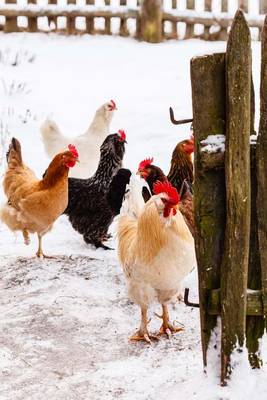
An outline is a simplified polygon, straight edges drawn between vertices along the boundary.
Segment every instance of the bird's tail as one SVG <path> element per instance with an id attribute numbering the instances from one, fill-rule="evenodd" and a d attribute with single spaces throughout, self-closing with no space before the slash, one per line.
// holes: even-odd
<path id="1" fill-rule="evenodd" d="M 142 193 L 143 184 L 132 174 L 130 180 L 130 181 L 126 188 L 125 194 L 120 213 L 120 215 L 125 216 L 126 216 L 137 219 L 141 212 L 143 208 L 145 203 L 143 198 Z"/>
<path id="2" fill-rule="evenodd" d="M 61 133 L 59 128 L 55 122 L 49 119 L 46 119 L 43 123 L 40 128 L 41 133 L 46 152 L 50 158 L 52 158 L 60 151 L 65 147 L 66 147 L 65 139 L 63 135 Z"/>
<path id="3" fill-rule="evenodd" d="M 13 138 L 12 139 L 9 148 L 6 155 L 7 161 L 9 168 L 14 168 L 23 164 L 21 151 L 21 147 L 20 143 L 17 139 Z"/>

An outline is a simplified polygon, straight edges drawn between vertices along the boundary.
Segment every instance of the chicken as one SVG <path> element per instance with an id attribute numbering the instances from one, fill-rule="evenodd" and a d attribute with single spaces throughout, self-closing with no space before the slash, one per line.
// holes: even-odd
<path id="1" fill-rule="evenodd" d="M 140 163 L 138 169 L 137 174 L 141 176 L 141 178 L 145 179 L 149 186 L 151 193 L 149 193 L 148 189 L 144 186 L 142 193 L 146 203 L 154 193 L 153 188 L 154 184 L 158 181 L 167 183 L 168 179 L 160 168 L 152 164 L 154 158 L 144 160 Z M 190 186 L 185 179 L 181 188 L 180 199 L 180 204 L 179 209 L 185 220 L 189 228 L 192 235 L 194 236 L 194 215 L 192 194 Z M 179 170 L 177 170 L 177 174 L 173 175 L 177 178 L 177 183 L 179 180 Z"/>
<path id="2" fill-rule="evenodd" d="M 168 304 L 179 291 L 181 282 L 190 272 L 194 268 L 196 263 L 193 238 L 177 206 L 179 202 L 179 196 L 176 189 L 167 182 L 157 182 L 153 188 L 155 194 L 143 207 L 135 218 L 132 213 L 131 188 L 126 194 L 121 213 L 118 219 L 118 256 L 123 269 L 127 284 L 129 296 L 141 308 L 141 323 L 138 332 L 132 336 L 130 340 L 144 340 L 149 343 L 153 337 L 149 332 L 147 327 L 148 323 L 147 313 L 149 305 L 155 301 L 159 302 L 162 307 L 162 316 L 163 322 L 158 335 L 167 334 L 168 336 L 182 329 L 174 326 L 169 322 Z"/>
<path id="3" fill-rule="evenodd" d="M 52 157 L 66 147 L 69 142 L 74 143 L 79 153 L 80 164 L 70 173 L 70 177 L 83 178 L 85 179 L 91 176 L 96 170 L 99 160 L 99 149 L 102 142 L 109 133 L 110 124 L 115 110 L 117 110 L 115 102 L 111 100 L 100 107 L 96 112 L 93 121 L 85 133 L 70 139 L 61 133 L 56 123 L 48 119 L 41 125 L 41 132 L 43 141 L 46 152 L 51 159 Z"/>
<path id="4" fill-rule="evenodd" d="M 174 150 L 172 154 L 171 165 L 170 170 L 167 176 L 169 182 L 177 189 L 179 193 L 181 193 L 185 180 L 191 189 L 193 182 L 194 178 L 193 171 L 192 154 L 194 151 L 194 136 L 191 136 L 191 138 L 178 143 Z"/>
<path id="5" fill-rule="evenodd" d="M 88 244 L 92 244 L 97 248 L 110 249 L 102 243 L 109 238 L 108 229 L 113 220 L 115 213 L 108 204 L 107 196 L 111 183 L 113 177 L 121 167 L 122 161 L 125 151 L 126 136 L 124 131 L 120 130 L 115 134 L 108 135 L 101 146 L 100 151 L 100 159 L 98 167 L 94 175 L 88 179 L 69 178 L 69 202 L 64 214 L 67 214 L 74 229 L 83 235 L 84 241 Z"/>
<path id="6" fill-rule="evenodd" d="M 31 169 L 24 165 L 22 158 L 20 142 L 14 137 L 11 142 L 7 156 L 8 167 L 4 177 L 3 185 L 5 193 L 8 199 L 8 203 L 3 206 L 0 211 L 0 218 L 8 227 L 11 231 L 22 231 L 24 238 L 25 244 L 29 244 L 29 233 L 37 233 L 39 242 L 39 246 L 36 255 L 39 257 L 45 257 L 42 250 L 42 238 L 44 234 L 51 230 L 53 223 L 63 212 L 67 206 L 68 200 L 68 177 L 69 169 L 75 166 L 78 159 L 78 154 L 75 146 L 69 145 L 69 150 L 56 155 L 50 164 L 43 179 L 39 180 Z"/>

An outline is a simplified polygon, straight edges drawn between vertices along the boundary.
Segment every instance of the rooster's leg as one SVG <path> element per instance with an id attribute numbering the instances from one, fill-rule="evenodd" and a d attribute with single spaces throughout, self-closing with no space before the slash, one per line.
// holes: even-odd
<path id="1" fill-rule="evenodd" d="M 149 321 L 147 318 L 147 308 L 145 307 L 141 307 L 141 320 L 140 329 L 133 335 L 130 338 L 131 341 L 144 341 L 150 344 L 151 343 L 151 339 L 158 340 L 158 337 L 149 333 L 147 327 Z"/>
<path id="2" fill-rule="evenodd" d="M 177 327 L 171 324 L 169 320 L 169 317 L 168 308 L 166 304 L 162 304 L 162 316 L 156 315 L 161 318 L 162 318 L 163 322 L 159 332 L 158 335 L 161 335 L 165 334 L 169 337 L 170 337 L 172 333 L 176 333 L 183 330 L 183 328 L 181 327 Z"/>

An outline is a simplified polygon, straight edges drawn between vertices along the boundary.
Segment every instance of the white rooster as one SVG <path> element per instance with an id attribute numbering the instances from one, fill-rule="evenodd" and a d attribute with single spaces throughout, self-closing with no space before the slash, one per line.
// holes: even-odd
<path id="1" fill-rule="evenodd" d="M 79 153 L 79 158 L 80 162 L 77 166 L 76 170 L 71 172 L 69 175 L 71 177 L 87 179 L 89 177 L 94 173 L 98 165 L 100 154 L 100 146 L 109 132 L 110 125 L 114 112 L 117 108 L 115 102 L 112 100 L 104 104 L 96 111 L 93 121 L 85 133 L 81 135 L 71 138 L 64 136 L 54 121 L 46 119 L 40 128 L 41 130 L 42 137 L 46 152 L 51 159 L 69 144 L 70 142 L 75 145 Z"/>
<path id="2" fill-rule="evenodd" d="M 131 199 L 131 182 L 124 201 L 118 221 L 118 254 L 126 279 L 129 295 L 133 301 L 139 305 L 141 310 L 141 324 L 137 333 L 132 336 L 130 340 L 144 340 L 150 343 L 150 339 L 155 337 L 149 333 L 147 326 L 148 322 L 147 313 L 149 305 L 155 301 L 159 302 L 162 306 L 162 316 L 163 322 L 158 334 L 165 334 L 169 335 L 182 329 L 170 324 L 167 305 L 179 291 L 181 282 L 192 270 L 195 266 L 196 262 L 193 238 L 178 207 L 179 197 L 177 190 L 168 182 L 156 182 L 153 189 L 155 195 L 141 208 L 139 203 L 135 212 L 132 212 L 132 206 L 135 201 Z M 136 197 L 136 192 L 134 188 L 132 196 Z"/>

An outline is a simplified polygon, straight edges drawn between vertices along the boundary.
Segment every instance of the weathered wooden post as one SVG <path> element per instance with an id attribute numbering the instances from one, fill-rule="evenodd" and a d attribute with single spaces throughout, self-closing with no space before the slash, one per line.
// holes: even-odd
<path id="1" fill-rule="evenodd" d="M 227 109 L 225 163 L 226 189 L 226 206 L 227 211 L 224 254 L 221 269 L 221 290 L 222 336 L 221 361 L 221 383 L 225 384 L 231 373 L 231 355 L 236 347 L 242 348 L 245 340 L 246 318 L 247 285 L 248 271 L 250 228 L 251 199 L 250 184 L 250 134 L 251 76 L 251 42 L 249 28 L 242 12 L 238 10 L 231 28 L 227 47 L 226 60 L 226 94 Z"/>
<path id="2" fill-rule="evenodd" d="M 52 22 L 55 25 L 55 29 L 57 29 L 57 17 L 48 17 L 48 24 L 50 28 L 51 24 Z M 48 0 L 48 4 L 55 4 L 53 5 L 57 4 L 57 0 Z"/>
<path id="3" fill-rule="evenodd" d="M 162 22 L 163 24 L 162 17 L 163 14 L 162 9 L 162 0 L 143 0 L 141 5 L 140 26 L 140 39 L 152 43 L 157 43 L 162 41 Z"/>
<path id="4" fill-rule="evenodd" d="M 119 29 L 120 36 L 129 36 L 129 32 L 127 26 L 127 19 L 122 17 L 121 16 L 120 25 L 120 31 Z M 126 6 L 127 4 L 127 0 L 120 0 L 120 5 L 122 6 Z"/>
<path id="5" fill-rule="evenodd" d="M 216 158 L 221 155 L 206 153 L 202 151 L 201 141 L 214 134 L 224 134 L 225 126 L 225 54 L 215 54 L 206 56 L 193 58 L 191 62 L 191 73 L 194 129 L 195 143 L 195 164 L 194 197 L 195 221 L 196 231 L 195 242 L 198 267 L 201 326 L 201 335 L 204 367 L 207 365 L 207 351 L 211 334 L 217 323 L 217 316 L 208 312 L 210 290 L 220 288 L 220 267 L 224 241 L 225 219 L 225 183 L 224 172 L 216 163 Z"/>
<path id="6" fill-rule="evenodd" d="M 37 18 L 35 17 L 28 17 L 28 30 L 31 32 L 37 32 L 38 28 L 37 22 Z M 28 4 L 36 4 L 36 0 L 28 0 Z"/>
<path id="7" fill-rule="evenodd" d="M 18 30 L 17 21 L 17 17 L 6 17 L 6 19 L 4 27 L 4 31 L 8 33 L 9 32 L 17 32 Z M 16 4 L 17 2 L 17 0 L 6 0 L 4 1 L 8 4 Z"/>
<path id="8" fill-rule="evenodd" d="M 105 29 L 105 34 L 110 35 L 111 33 L 111 18 L 109 17 L 105 17 L 105 26 L 104 31 Z M 110 0 L 104 0 L 106 6 L 110 6 Z"/>
<path id="9" fill-rule="evenodd" d="M 89 34 L 94 34 L 94 18 L 92 17 L 87 17 L 86 20 L 86 32 Z M 86 0 L 86 5 L 94 5 L 95 1 L 96 0 Z"/>
<path id="10" fill-rule="evenodd" d="M 76 32 L 75 21 L 75 17 L 67 17 L 67 30 L 68 34 L 75 34 Z M 76 0 L 67 0 L 67 4 L 76 4 Z"/>
<path id="11" fill-rule="evenodd" d="M 212 0 L 205 0 L 204 7 L 205 11 L 212 11 Z M 204 28 L 204 39 L 207 40 L 209 39 L 209 35 L 210 27 L 206 26 Z"/>
<path id="12" fill-rule="evenodd" d="M 220 31 L 219 39 L 222 40 L 227 40 L 228 35 L 227 30 L 227 28 L 221 28 Z M 228 12 L 228 0 L 221 0 L 221 11 L 224 12 Z"/>
<path id="13" fill-rule="evenodd" d="M 191 38 L 194 36 L 194 24 L 189 24 L 189 22 L 186 26 L 186 30 L 185 37 L 186 39 Z M 190 10 L 194 10 L 195 8 L 195 0 L 186 0 L 186 8 Z"/>
<path id="14" fill-rule="evenodd" d="M 238 7 L 242 10 L 247 13 L 248 11 L 248 0 L 238 0 Z"/>
<path id="15" fill-rule="evenodd" d="M 258 216 L 258 223 L 259 243 L 261 267 L 262 298 L 264 316 L 265 320 L 265 330 L 267 327 L 267 206 L 266 199 L 267 177 L 267 120 L 267 18 L 266 16 L 262 32 L 262 50 L 261 54 L 262 58 L 261 65 L 261 74 L 260 97 L 260 122 L 257 149 L 257 162 L 258 184 L 257 210 Z"/>

